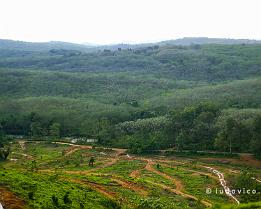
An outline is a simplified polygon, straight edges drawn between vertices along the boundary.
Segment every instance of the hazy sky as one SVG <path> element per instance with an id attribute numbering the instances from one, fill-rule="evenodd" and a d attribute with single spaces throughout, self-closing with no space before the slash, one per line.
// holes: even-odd
<path id="1" fill-rule="evenodd" d="M 185 37 L 194 37 L 198 36 L 211 37 L 239 38 L 261 39 L 261 0 L 0 0 L 0 38 L 30 41 L 47 41 L 54 40 L 74 42 L 78 43 L 87 42 L 102 44 L 117 43 L 127 42 L 132 43 L 155 41 Z"/>

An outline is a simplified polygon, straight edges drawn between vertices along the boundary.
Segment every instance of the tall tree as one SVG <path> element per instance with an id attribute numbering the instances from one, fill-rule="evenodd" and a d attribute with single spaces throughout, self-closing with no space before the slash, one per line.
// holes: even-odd
<path id="1" fill-rule="evenodd" d="M 250 143 L 250 147 L 252 152 L 259 157 L 261 157 L 261 152 L 260 154 L 261 146 L 261 117 L 257 117 L 254 121 L 253 128 L 253 133 L 252 138 Z"/>
<path id="2" fill-rule="evenodd" d="M 31 136 L 34 137 L 38 137 L 42 135 L 42 130 L 41 123 L 39 122 L 32 122 L 30 126 Z"/>
<path id="3" fill-rule="evenodd" d="M 234 151 L 240 152 L 241 151 L 247 151 L 248 149 L 248 143 L 250 136 L 250 131 L 242 122 L 235 120 L 236 119 L 229 117 L 225 122 L 224 126 L 220 127 L 220 129 L 216 139 L 215 142 L 216 147 L 225 151 L 229 151 L 231 154 L 233 150 Z"/>
<path id="4" fill-rule="evenodd" d="M 58 123 L 53 123 L 50 127 L 50 135 L 54 138 L 60 138 L 61 136 L 61 125 Z"/>

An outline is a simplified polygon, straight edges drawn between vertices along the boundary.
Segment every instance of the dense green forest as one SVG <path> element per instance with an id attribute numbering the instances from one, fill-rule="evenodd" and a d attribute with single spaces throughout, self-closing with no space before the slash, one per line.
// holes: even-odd
<path id="1" fill-rule="evenodd" d="M 100 144 L 127 148 L 134 153 L 142 153 L 152 150 L 165 149 L 174 147 L 178 150 L 216 150 L 230 152 L 251 152 L 258 155 L 261 148 L 261 45 L 253 43 L 227 44 L 199 44 L 195 43 L 191 44 L 176 45 L 171 42 L 146 45 L 109 48 L 98 47 L 94 50 L 84 46 L 66 45 L 66 48 L 56 45 L 49 45 L 41 50 L 36 51 L 37 45 L 25 48 L 23 44 L 19 43 L 18 47 L 0 47 L 0 118 L 1 138 L 11 135 L 25 135 L 29 137 L 42 138 L 49 136 L 56 138 L 71 136 L 97 138 Z"/>

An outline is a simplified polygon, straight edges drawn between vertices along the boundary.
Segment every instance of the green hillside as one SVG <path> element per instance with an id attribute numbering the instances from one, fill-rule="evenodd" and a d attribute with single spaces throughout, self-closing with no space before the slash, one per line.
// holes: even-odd
<path id="1" fill-rule="evenodd" d="M 156 45 L 147 47 L 112 51 L 108 50 L 87 53 L 75 50 L 71 50 L 55 49 L 48 52 L 25 53 L 16 51 L 12 52 L 4 50 L 0 53 L 0 68 L 20 68 L 62 71 L 79 72 L 129 72 L 139 74 L 149 74 L 157 76 L 157 78 L 167 78 L 181 80 L 206 81 L 213 82 L 236 79 L 243 79 L 260 75 L 261 53 L 261 45 L 256 45 L 208 45 L 174 46 L 162 46 Z"/>
<path id="2" fill-rule="evenodd" d="M 143 149 L 167 148 L 178 145 L 180 139 L 186 144 L 191 144 L 185 149 L 218 149 L 228 151 L 228 145 L 221 144 L 224 127 L 220 127 L 216 122 L 222 112 L 229 108 L 242 110 L 251 108 L 255 111 L 259 111 L 261 105 L 261 45 L 253 43 L 249 44 L 205 44 L 201 45 L 194 43 L 190 45 L 159 44 L 143 45 L 127 48 L 112 50 L 106 49 L 87 52 L 76 48 L 53 48 L 41 51 L 30 51 L 20 42 L 20 49 L 0 49 L 0 116 L 3 132 L 7 134 L 19 134 L 38 137 L 50 135 L 52 124 L 59 124 L 59 136 L 81 136 L 98 138 L 101 144 L 114 145 L 130 148 L 134 142 L 143 143 L 144 138 L 149 141 L 153 141 L 153 146 Z M 244 150 L 235 146 L 235 151 L 251 151 L 255 152 L 253 146 L 259 143 L 255 136 L 255 131 L 246 124 L 247 134 L 241 139 L 249 141 Z M 162 125 L 143 130 L 144 123 L 140 122 L 135 125 L 134 131 L 128 132 L 128 126 L 132 126 L 134 121 L 151 121 Z M 223 124 L 234 126 L 236 130 L 242 129 L 240 121 L 234 121 L 235 115 L 230 115 Z M 210 142 L 204 142 L 196 136 L 208 132 L 212 132 L 208 137 Z M 259 123 L 255 115 L 251 115 L 251 123 Z M 38 47 L 34 44 L 25 43 L 29 47 Z M 124 123 L 126 128 L 118 130 Z M 202 38 L 196 41 L 204 41 Z M 156 142 L 155 137 L 160 138 Z M 251 144 L 249 138 L 253 138 Z M 193 138 L 188 139 L 188 135 Z"/>
<path id="3" fill-rule="evenodd" d="M 261 194 L 260 188 L 261 130 L 261 45 L 254 41 L 247 40 L 188 39 L 141 45 L 129 45 L 101 46 L 94 48 L 66 43 L 31 43 L 7 41 L 0 41 L 0 201 L 6 209 L 10 203 L 13 207 L 22 209 L 37 208 L 41 209 L 60 208 L 118 208 L 148 209 L 199 208 L 260 208 Z M 247 188 L 257 191 L 256 195 L 238 194 L 231 196 L 223 194 L 214 194 L 214 188 L 223 189 L 226 184 L 232 189 Z M 212 189 L 213 193 L 208 194 L 206 189 Z M 241 205 L 235 205 L 239 200 Z"/>

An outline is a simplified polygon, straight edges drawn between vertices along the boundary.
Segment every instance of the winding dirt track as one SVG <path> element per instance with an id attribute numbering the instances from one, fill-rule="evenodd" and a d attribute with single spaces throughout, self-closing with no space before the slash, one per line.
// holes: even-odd
<path id="1" fill-rule="evenodd" d="M 120 158 L 126 151 L 125 149 L 120 149 L 114 148 L 116 149 L 111 149 L 116 152 L 116 154 L 112 159 L 111 161 L 93 169 L 85 171 L 63 171 L 64 173 L 71 174 L 91 175 L 106 176 L 108 175 L 106 174 L 98 174 L 92 173 L 100 169 L 104 168 L 109 167 L 117 163 Z M 123 187 L 131 190 L 143 196 L 147 196 L 148 194 L 148 190 L 147 192 L 144 188 L 133 183 L 122 179 L 119 177 L 114 175 L 110 177 L 111 180 L 115 182 L 119 185 Z M 116 193 L 112 192 L 107 189 L 102 185 L 97 183 L 84 181 L 70 177 L 72 178 L 67 178 L 65 179 L 76 183 L 78 183 L 88 185 L 92 187 L 92 188 L 110 198 L 114 198 L 116 195 Z M 78 150 L 82 148 L 85 149 L 89 149 L 90 147 L 74 145 L 70 144 L 72 146 L 76 148 L 71 150 L 64 155 L 67 156 Z M 47 169 L 45 170 L 38 170 L 41 172 L 55 172 L 52 170 Z M 58 143 L 61 144 L 68 144 L 66 143 Z"/>
<path id="2" fill-rule="evenodd" d="M 70 155 L 79 150 L 79 148 L 72 147 L 73 148 L 71 148 L 68 150 L 65 151 L 67 152 L 63 155 L 66 156 Z"/>
<path id="3" fill-rule="evenodd" d="M 137 169 L 139 170 L 135 170 L 131 172 L 129 176 L 133 178 L 139 178 L 140 176 L 140 171 L 143 169 Z"/>
<path id="4" fill-rule="evenodd" d="M 71 174 L 75 174 L 86 175 L 90 174 L 100 169 L 108 167 L 113 165 L 117 163 L 119 159 L 120 158 L 116 157 L 114 158 L 110 161 L 106 163 L 105 163 L 101 166 L 96 167 L 92 169 L 83 171 L 79 171 L 75 170 L 76 171 L 71 170 L 73 171 L 67 170 L 63 171 L 63 173 Z M 41 172 L 45 172 L 54 173 L 55 171 L 56 170 L 47 169 L 43 169 L 41 170 L 37 170 Z"/>
<path id="5" fill-rule="evenodd" d="M 65 180 L 75 183 L 91 187 L 91 188 L 107 197 L 111 199 L 114 199 L 116 195 L 116 193 L 112 192 L 107 189 L 104 188 L 104 186 L 94 183 L 80 180 L 78 179 L 68 178 L 70 179 L 66 178 Z"/>
<path id="6" fill-rule="evenodd" d="M 77 147 L 83 149 L 92 149 L 92 146 L 84 145 L 80 145 L 64 142 L 51 142 L 54 144 L 68 145 L 73 147 Z"/>
<path id="7" fill-rule="evenodd" d="M 184 189 L 184 185 L 183 187 L 182 182 L 160 171 L 155 169 L 153 166 L 155 163 L 152 159 L 142 158 L 135 158 L 141 160 L 148 162 L 147 163 L 144 169 L 157 174 L 168 180 L 172 181 L 176 186 L 176 188 L 175 189 L 160 183 L 149 181 L 150 183 L 160 187 L 171 192 L 184 197 L 190 199 L 197 201 L 199 200 L 198 198 L 192 195 L 184 193 L 183 191 Z M 136 177 L 140 175 L 140 171 L 143 169 L 138 169 L 140 170 L 136 170 L 131 173 L 130 176 L 135 178 Z M 204 200 L 199 201 L 207 207 L 212 207 L 212 203 L 209 202 Z"/>
<path id="8" fill-rule="evenodd" d="M 148 191 L 147 191 L 143 188 L 127 181 L 119 179 L 120 178 L 112 178 L 112 180 L 116 182 L 123 187 L 126 188 L 130 189 L 143 196 L 147 196 L 148 195 Z"/>
<path id="9" fill-rule="evenodd" d="M 193 173 L 192 175 L 195 174 L 207 176 L 217 181 L 219 181 L 219 178 L 211 173 L 207 173 L 195 170 L 184 168 L 182 168 L 183 170 Z M 162 164 L 166 167 L 172 168 L 174 167 L 167 164 L 163 164 L 165 163 Z"/>
<path id="10" fill-rule="evenodd" d="M 68 145 L 74 147 L 76 147 L 82 149 L 92 149 L 93 147 L 94 146 L 83 145 L 79 145 L 67 142 L 51 142 L 55 144 Z M 110 150 L 112 150 L 116 152 L 118 156 L 125 153 L 127 150 L 127 149 L 114 148 L 110 148 Z"/>
<path id="11" fill-rule="evenodd" d="M 166 163 L 170 163 L 181 164 L 183 165 L 187 163 L 173 160 L 156 159 L 146 158 L 132 157 L 128 156 L 128 158 L 133 159 L 141 160 L 146 162 L 146 165 L 142 168 L 133 171 L 128 175 L 133 178 L 139 178 L 141 174 L 140 172 L 145 169 L 146 170 L 154 173 L 163 177 L 164 178 L 169 180 L 174 183 L 176 187 L 174 189 L 170 186 L 155 182 L 147 181 L 154 185 L 163 188 L 163 189 L 192 200 L 199 201 L 198 197 L 185 193 L 184 187 L 181 181 L 153 167 L 157 163 L 162 163 L 168 167 L 174 167 Z M 98 174 L 92 173 L 102 168 L 109 167 L 117 163 L 121 156 L 126 154 L 126 150 L 124 149 L 110 148 L 115 152 L 114 156 L 110 156 L 111 161 L 103 164 L 103 165 L 90 170 L 84 171 L 64 171 L 64 173 L 72 174 L 93 175 L 108 175 L 106 174 Z M 69 181 L 89 186 L 108 197 L 109 198 L 116 198 L 117 194 L 109 189 L 109 186 L 116 186 L 114 185 L 103 185 L 98 183 L 85 181 L 71 177 L 69 178 L 65 178 Z M 110 179 L 115 182 L 122 187 L 129 189 L 141 195 L 146 196 L 148 195 L 148 191 L 143 187 L 132 182 L 125 180 L 120 177 L 115 175 L 111 175 Z M 193 170 L 188 168 L 187 170 L 191 172 L 196 174 L 208 176 L 220 182 L 221 185 L 226 189 L 228 189 L 224 183 L 225 181 L 222 173 L 212 168 L 202 165 L 198 166 L 206 168 L 211 171 L 211 173 Z M 59 142 L 54 143 L 68 145 L 72 147 L 64 156 L 72 155 L 75 151 L 82 149 L 92 149 L 92 146 L 80 145 L 73 144 L 69 143 Z M 208 207 L 212 207 L 212 203 L 208 201 L 204 200 L 200 200 L 201 203 Z M 239 203 L 237 199 L 230 194 L 227 195 Z M 24 143 L 19 143 L 23 151 L 24 149 Z M 42 170 L 42 172 L 54 172 L 51 170 Z M 259 182 L 261 180 L 254 179 Z M 235 173 L 239 173 L 236 170 Z"/>
<path id="12" fill-rule="evenodd" d="M 172 181 L 176 186 L 176 188 L 175 189 L 170 187 L 163 184 L 152 182 L 151 183 L 164 189 L 189 199 L 194 199 L 192 200 L 198 201 L 199 199 L 192 195 L 184 193 L 184 187 L 182 184 L 182 182 L 156 169 L 152 166 L 156 163 L 151 159 L 143 158 L 131 158 L 141 160 L 146 162 L 146 166 L 143 168 L 134 171 L 129 175 L 134 178 L 135 178 L 139 177 L 140 173 L 141 170 L 144 169 L 157 174 L 168 180 Z M 93 176 L 93 172 L 102 168 L 108 167 L 114 164 L 119 160 L 120 156 L 126 152 L 126 150 L 122 149 L 111 149 L 115 151 L 116 151 L 116 155 L 112 160 L 112 161 L 107 163 L 100 167 L 98 167 L 94 169 L 86 171 L 65 171 L 65 173 L 72 174 L 90 175 L 91 173 Z M 111 179 L 123 187 L 126 188 L 130 189 L 144 196 L 148 196 L 148 191 L 147 191 L 143 188 L 132 183 L 121 179 L 115 176 L 114 175 Z M 71 179 L 73 181 L 77 181 L 78 183 L 85 184 L 89 185 L 97 191 L 105 195 L 110 198 L 115 198 L 116 194 L 109 191 L 102 185 L 97 184 L 90 182 L 83 182 L 79 180 Z M 209 202 L 204 200 L 199 201 L 206 206 L 211 208 L 212 204 Z M 80 147 L 76 145 L 76 147 L 82 148 L 82 147 L 86 149 L 85 145 Z M 61 143 L 64 144 L 66 143 Z M 70 145 L 73 146 L 75 145 Z"/>
<path id="13" fill-rule="evenodd" d="M 113 157 L 112 160 L 106 163 L 105 163 L 101 166 L 99 166 L 90 170 L 84 171 L 65 171 L 66 173 L 73 174 L 82 174 L 82 175 L 91 173 L 100 169 L 104 168 L 109 167 L 115 164 L 119 161 L 120 157 L 120 156 L 122 152 L 123 151 L 119 150 L 117 152 L 117 156 Z M 72 150 L 70 154 L 74 153 L 72 152 Z M 68 153 L 67 154 L 68 156 Z"/>
<path id="14" fill-rule="evenodd" d="M 181 182 L 181 181 L 178 180 L 164 173 L 159 171 L 160 170 L 156 170 L 153 166 L 155 164 L 151 159 L 147 159 L 147 164 L 145 168 L 146 169 L 149 171 L 153 172 L 173 182 L 176 186 L 176 190 L 179 191 L 183 190 L 184 188 Z"/>

